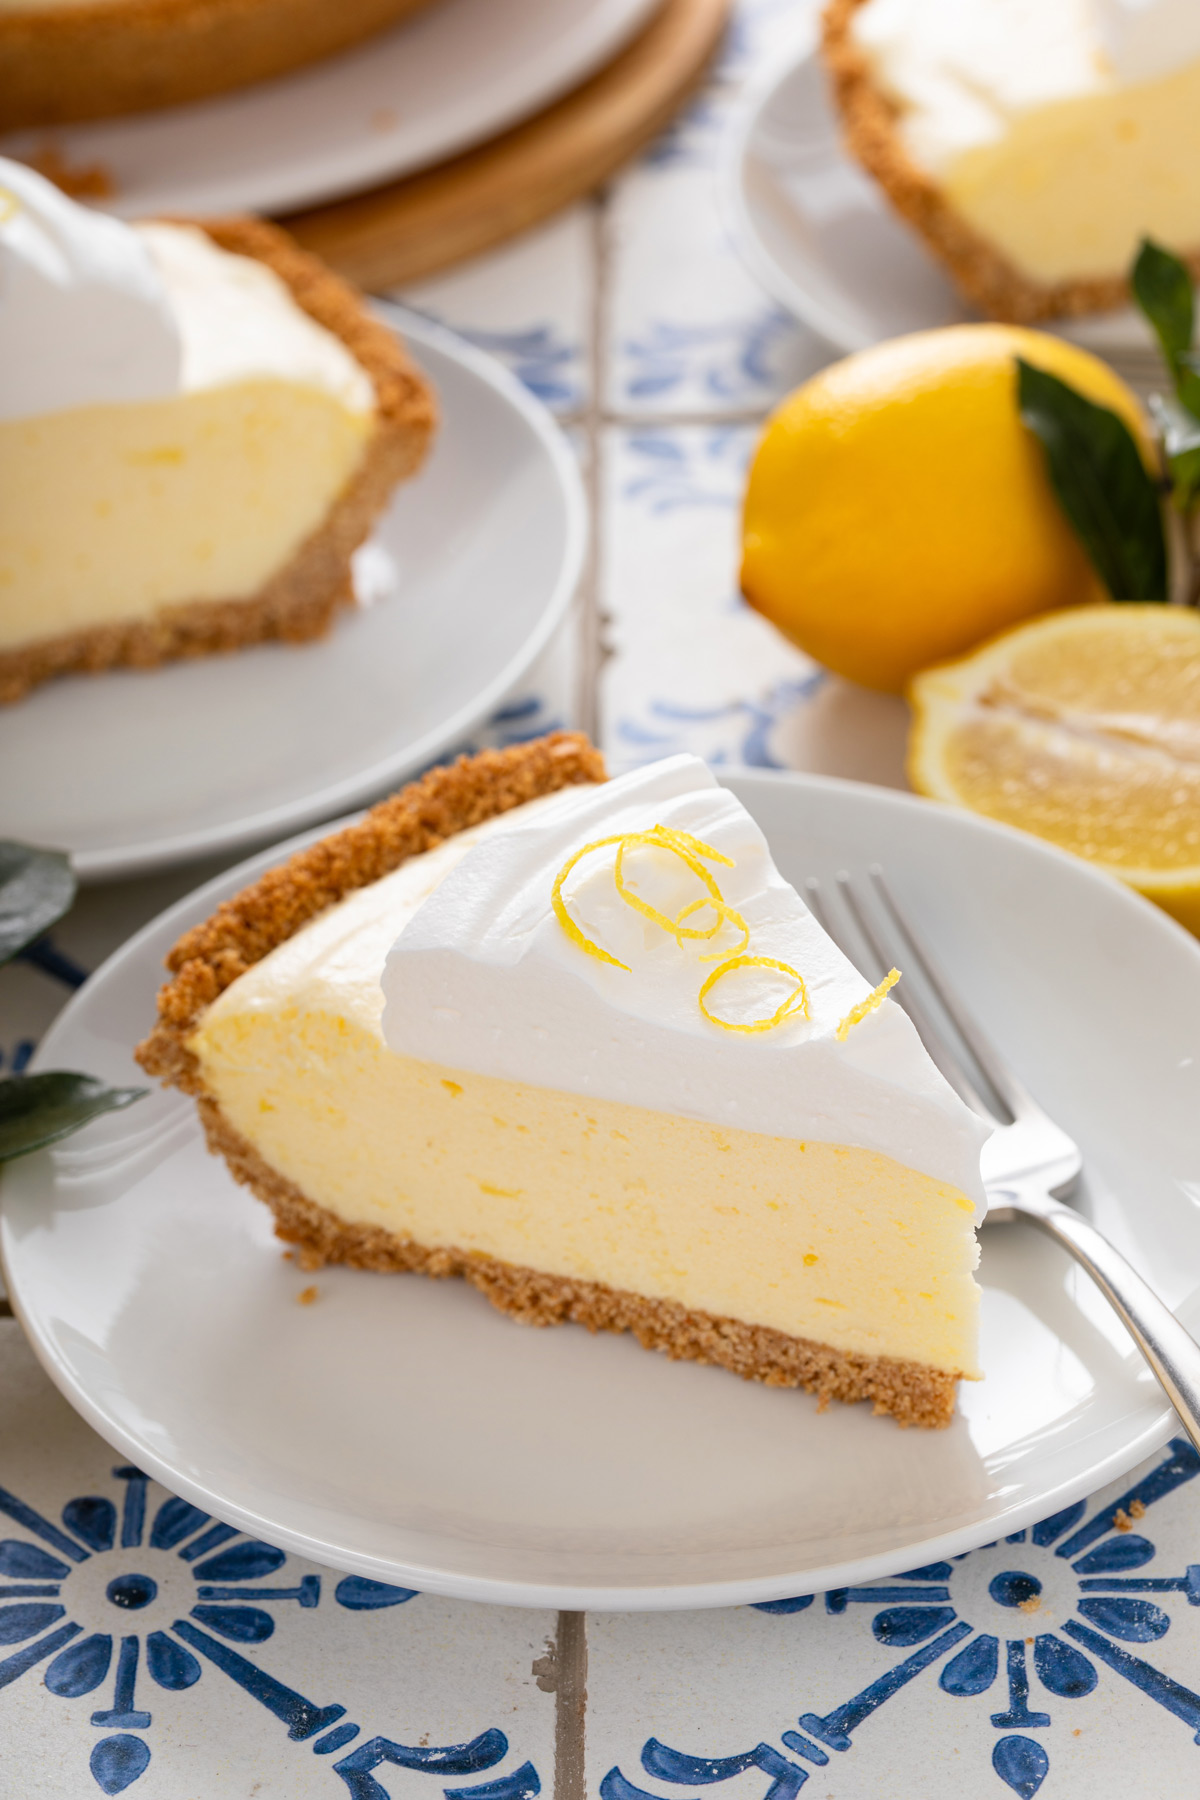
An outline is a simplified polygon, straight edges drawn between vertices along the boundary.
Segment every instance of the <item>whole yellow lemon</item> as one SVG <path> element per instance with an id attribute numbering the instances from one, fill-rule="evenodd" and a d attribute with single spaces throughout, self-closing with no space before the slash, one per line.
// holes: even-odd
<path id="1" fill-rule="evenodd" d="M 899 692 L 913 673 L 964 652 L 1004 628 L 1046 611 L 1108 598 L 1049 485 L 1042 446 L 1019 418 L 1016 357 L 1043 368 L 1127 421 L 1152 467 L 1150 441 L 1137 399 L 1109 367 L 1084 350 L 1046 334 L 998 323 L 951 327 L 901 337 L 848 357 L 799 387 L 770 417 L 752 464 L 744 506 L 742 588 L 748 601 L 801 648 L 832 670 L 869 687 Z"/>

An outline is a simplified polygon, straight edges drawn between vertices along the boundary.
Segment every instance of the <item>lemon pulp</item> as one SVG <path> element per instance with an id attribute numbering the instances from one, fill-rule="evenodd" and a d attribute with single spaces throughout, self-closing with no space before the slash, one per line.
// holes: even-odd
<path id="1" fill-rule="evenodd" d="M 911 687 L 914 714 L 908 774 L 916 789 L 1032 832 L 1118 875 L 1200 934 L 1200 616 L 1190 610 L 1156 604 L 1121 603 L 1090 607 L 1032 622 L 1005 634 L 971 656 L 917 676 Z"/>

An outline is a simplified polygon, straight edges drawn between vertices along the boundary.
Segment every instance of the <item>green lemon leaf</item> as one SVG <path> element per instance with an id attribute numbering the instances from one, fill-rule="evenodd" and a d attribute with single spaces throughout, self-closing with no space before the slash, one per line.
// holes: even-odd
<path id="1" fill-rule="evenodd" d="M 1183 262 L 1161 246 L 1146 237 L 1141 243 L 1131 274 L 1131 283 L 1135 299 L 1157 334 L 1164 356 L 1174 373 L 1176 360 L 1191 349 L 1194 325 L 1194 299 L 1190 274 Z"/>
<path id="2" fill-rule="evenodd" d="M 1190 271 L 1181 260 L 1151 240 L 1143 239 L 1131 273 L 1131 284 L 1135 298 L 1154 330 L 1169 368 L 1179 401 L 1193 414 L 1200 418 L 1200 361 L 1191 350 L 1196 316 Z"/>
<path id="3" fill-rule="evenodd" d="M 67 911 L 75 895 L 76 882 L 67 857 L 63 853 L 39 849 L 9 840 L 0 840 L 0 964 L 9 961 Z"/>
<path id="4" fill-rule="evenodd" d="M 112 1089 L 94 1077 L 66 1070 L 16 1076 L 0 1081 L 0 1163 L 65 1138 L 99 1115 L 128 1106 L 149 1091 L 142 1088 Z"/>
<path id="5" fill-rule="evenodd" d="M 1041 441 L 1051 483 L 1066 515 L 1112 599 L 1163 601 L 1167 596 L 1167 558 L 1159 495 L 1127 424 L 1112 410 L 1096 405 L 1055 376 L 1018 358 L 1018 405 L 1023 422 Z"/>
<path id="6" fill-rule="evenodd" d="M 1176 391 L 1181 404 L 1196 418 L 1200 418 L 1200 356 L 1190 351 L 1182 354 L 1176 359 L 1175 372 Z"/>
<path id="7" fill-rule="evenodd" d="M 1173 502 L 1180 511 L 1188 511 L 1200 496 L 1200 419 L 1176 400 L 1152 394 L 1149 399 L 1149 406 L 1160 434 L 1171 478 Z"/>

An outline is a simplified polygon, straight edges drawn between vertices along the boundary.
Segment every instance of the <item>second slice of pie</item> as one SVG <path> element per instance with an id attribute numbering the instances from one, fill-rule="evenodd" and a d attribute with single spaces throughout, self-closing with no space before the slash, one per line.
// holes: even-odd
<path id="1" fill-rule="evenodd" d="M 0 161 L 0 702 L 14 700 L 50 676 L 197 656 L 276 639 L 298 642 L 321 635 L 353 596 L 350 560 L 402 480 L 418 470 L 431 440 L 436 415 L 433 393 L 393 332 L 370 315 L 362 297 L 275 227 L 249 218 L 126 224 L 79 207 L 27 168 Z"/>

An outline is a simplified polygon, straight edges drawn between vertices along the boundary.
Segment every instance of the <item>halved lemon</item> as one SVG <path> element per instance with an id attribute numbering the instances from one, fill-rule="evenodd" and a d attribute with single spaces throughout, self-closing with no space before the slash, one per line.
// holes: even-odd
<path id="1" fill-rule="evenodd" d="M 918 791 L 1029 831 L 1085 858 L 1135 887 L 1200 936 L 1200 613 L 1168 605 L 1123 603 L 1092 606 L 1042 617 L 1000 635 L 967 657 L 916 675 L 909 688 L 914 717 L 909 743 L 909 779 Z"/>

